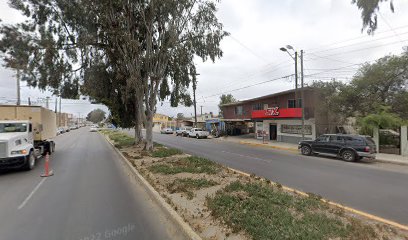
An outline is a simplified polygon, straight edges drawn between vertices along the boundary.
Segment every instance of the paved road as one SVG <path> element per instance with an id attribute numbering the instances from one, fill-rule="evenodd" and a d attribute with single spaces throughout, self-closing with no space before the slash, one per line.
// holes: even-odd
<path id="1" fill-rule="evenodd" d="M 99 133 L 91 133 L 84 128 L 56 137 L 57 150 L 52 156 L 51 165 L 55 172 L 55 175 L 45 180 L 41 177 L 43 161 L 41 159 L 38 167 L 30 172 L 18 171 L 4 172 L 0 173 L 0 240 L 20 240 L 24 239 L 37 240 L 58 240 L 68 239 L 72 240 L 139 239 L 181 239 L 178 232 L 174 232 L 175 227 L 165 219 L 163 214 L 160 210 L 152 201 L 142 187 L 133 179 L 124 173 L 124 168 L 117 155 Z M 32 197 L 25 201 L 31 192 L 36 189 Z"/>
<path id="2" fill-rule="evenodd" d="M 204 157 L 236 169 L 255 174 L 294 188 L 307 192 L 312 192 L 339 203 L 404 224 L 408 224 L 408 167 L 394 166 L 386 167 L 380 164 L 349 163 L 334 159 L 317 157 L 302 156 L 298 154 L 270 149 L 250 146 L 214 139 L 192 139 L 177 137 L 173 135 L 166 135 L 154 134 L 155 141 L 168 146 L 181 149 L 188 153 Z"/>

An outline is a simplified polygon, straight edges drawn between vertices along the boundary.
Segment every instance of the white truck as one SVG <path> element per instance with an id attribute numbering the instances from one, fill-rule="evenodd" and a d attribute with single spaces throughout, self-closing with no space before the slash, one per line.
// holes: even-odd
<path id="1" fill-rule="evenodd" d="M 55 143 L 51 139 L 56 136 L 56 115 L 53 111 L 37 106 L 26 106 L 4 105 L 0 105 L 0 169 L 5 169 L 22 168 L 26 170 L 30 170 L 34 168 L 37 159 L 47 153 L 51 154 L 55 149 Z"/>
<path id="2" fill-rule="evenodd" d="M 192 128 L 188 134 L 189 134 L 189 137 L 196 137 L 197 139 L 202 138 L 207 138 L 209 136 L 209 132 L 205 131 L 200 128 Z"/>

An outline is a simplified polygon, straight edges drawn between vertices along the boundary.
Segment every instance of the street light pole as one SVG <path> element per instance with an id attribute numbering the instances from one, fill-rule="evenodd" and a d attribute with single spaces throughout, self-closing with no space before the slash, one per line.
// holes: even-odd
<path id="1" fill-rule="evenodd" d="M 301 68 L 301 96 L 302 102 L 301 106 L 302 110 L 302 140 L 304 140 L 305 136 L 304 126 L 305 124 L 305 117 L 304 100 L 304 76 L 303 61 L 303 57 L 304 53 L 302 49 L 300 52 Z"/>
<path id="2" fill-rule="evenodd" d="M 298 97 L 298 69 L 297 67 L 298 53 L 299 52 L 295 51 L 295 59 L 294 57 L 295 65 L 295 99 L 294 104 L 295 102 L 295 108 L 297 107 Z"/>
<path id="3" fill-rule="evenodd" d="M 288 53 L 291 58 L 295 61 L 295 108 L 298 107 L 296 103 L 299 103 L 297 95 L 298 89 L 298 71 L 297 67 L 298 53 L 299 52 L 295 51 L 293 47 L 289 45 L 287 45 L 285 49 L 285 47 L 281 47 L 280 50 Z M 304 140 L 304 134 L 305 136 L 304 129 L 304 123 L 305 119 L 304 108 L 304 86 L 303 57 L 303 50 L 300 51 L 301 67 L 301 97 L 302 105 L 301 103 L 302 115 L 301 119 L 302 121 L 302 140 Z M 289 53 L 288 49 L 293 50 L 295 53 L 295 57 L 294 57 Z"/>

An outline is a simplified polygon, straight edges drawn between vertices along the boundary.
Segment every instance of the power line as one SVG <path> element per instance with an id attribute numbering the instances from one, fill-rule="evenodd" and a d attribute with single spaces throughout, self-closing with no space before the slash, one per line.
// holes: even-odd
<path id="1" fill-rule="evenodd" d="M 386 46 L 392 45 L 400 43 L 400 41 L 396 41 L 398 42 L 394 42 L 378 45 L 365 48 L 351 50 L 333 54 L 322 56 L 323 57 L 328 57 L 333 56 L 346 54 L 348 53 L 362 51 L 375 48 Z M 408 39 L 403 39 L 405 40 L 401 40 L 404 42 L 408 42 Z"/>
<path id="2" fill-rule="evenodd" d="M 378 12 L 380 16 L 382 19 L 394 34 L 400 41 L 401 39 L 400 34 L 397 33 L 393 27 L 392 27 L 381 13 L 382 12 Z M 401 43 L 403 44 L 402 40 Z"/>
<path id="3" fill-rule="evenodd" d="M 252 50 L 237 39 L 236 38 L 231 35 L 233 34 L 229 35 L 229 37 L 240 45 L 253 55 L 259 59 L 260 59 L 265 62 L 267 63 L 270 61 L 268 61 L 262 57 L 260 56 Z"/>
<path id="4" fill-rule="evenodd" d="M 370 37 L 370 36 L 365 35 L 363 36 L 362 36 L 346 39 L 336 42 L 327 44 L 320 47 L 318 47 L 307 49 L 307 51 L 315 50 L 316 49 L 321 49 L 330 46 L 337 45 L 339 44 L 348 42 L 359 39 Z M 391 31 L 392 30 L 387 30 L 385 31 L 377 32 L 376 34 L 377 36 L 383 34 L 383 33 L 387 33 Z M 402 25 L 404 26 L 400 26 L 393 29 L 395 30 L 396 29 L 400 29 L 407 28 L 408 26 L 408 25 Z"/>
<path id="5" fill-rule="evenodd" d="M 341 46 L 333 48 L 329 48 L 324 50 L 316 51 L 309 53 L 310 54 L 324 52 L 331 51 L 339 49 L 346 48 L 352 46 L 360 45 L 363 44 L 367 44 L 369 42 L 375 42 L 381 40 L 392 38 L 399 37 L 397 36 L 388 36 L 384 37 L 370 40 L 368 41 L 360 42 L 352 44 Z M 408 32 L 403 32 L 405 33 L 401 33 L 401 35 L 405 35 L 408 34 Z"/>
<path id="6" fill-rule="evenodd" d="M 222 92 L 215 94 L 204 97 L 206 98 L 210 98 L 215 96 L 219 96 L 220 95 L 237 91 L 248 88 L 259 85 L 283 79 L 288 78 L 292 76 L 294 76 L 294 74 L 292 74 L 285 76 L 276 78 L 261 82 L 249 85 L 235 89 L 228 91 Z"/>

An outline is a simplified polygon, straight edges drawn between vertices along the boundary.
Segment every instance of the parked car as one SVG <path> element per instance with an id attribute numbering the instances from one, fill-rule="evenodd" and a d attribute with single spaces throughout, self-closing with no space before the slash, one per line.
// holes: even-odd
<path id="1" fill-rule="evenodd" d="M 375 159 L 376 149 L 375 143 L 372 138 L 368 136 L 358 135 L 332 134 L 326 134 L 319 136 L 315 141 L 311 140 L 301 141 L 298 147 L 303 155 L 307 155 L 318 154 L 339 157 L 346 161 L 350 162 L 357 161 L 363 158 L 368 158 Z"/>
<path id="2" fill-rule="evenodd" d="M 58 129 L 57 127 L 57 135 L 59 135 L 65 133 L 65 129 L 63 127 L 59 127 Z"/>
<path id="3" fill-rule="evenodd" d="M 91 127 L 89 131 L 92 132 L 97 132 L 98 130 L 98 126 L 94 125 L 92 126 Z"/>
<path id="4" fill-rule="evenodd" d="M 192 128 L 189 133 L 189 137 L 196 137 L 197 139 L 202 138 L 207 138 L 209 136 L 209 132 L 202 130 L 204 129 L 198 128 Z"/>
<path id="5" fill-rule="evenodd" d="M 173 134 L 173 130 L 170 128 L 164 128 L 161 130 L 161 134 Z"/>
<path id="6" fill-rule="evenodd" d="M 181 136 L 185 137 L 189 135 L 189 131 L 191 130 L 191 127 L 183 127 L 177 130 L 176 131 L 176 136 Z"/>

